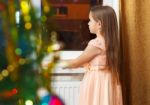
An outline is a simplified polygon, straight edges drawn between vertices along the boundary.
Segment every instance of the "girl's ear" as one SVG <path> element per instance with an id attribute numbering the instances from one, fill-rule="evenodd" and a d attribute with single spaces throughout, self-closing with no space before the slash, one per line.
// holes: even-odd
<path id="1" fill-rule="evenodd" d="M 98 24 L 99 28 L 101 28 L 101 21 L 99 19 Z"/>

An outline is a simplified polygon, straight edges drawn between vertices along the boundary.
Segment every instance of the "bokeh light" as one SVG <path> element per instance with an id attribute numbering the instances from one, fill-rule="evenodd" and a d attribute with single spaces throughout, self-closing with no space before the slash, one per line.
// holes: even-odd
<path id="1" fill-rule="evenodd" d="M 18 91 L 15 87 L 12 91 L 12 94 L 17 94 L 18 92 Z"/>
<path id="2" fill-rule="evenodd" d="M 21 1 L 21 7 L 23 14 L 28 14 L 30 9 L 29 5 L 27 1 Z"/>
<path id="3" fill-rule="evenodd" d="M 25 105 L 33 105 L 33 102 L 31 100 L 27 100 L 26 102 L 25 100 Z"/>
<path id="4" fill-rule="evenodd" d="M 41 21 L 45 22 L 47 19 L 47 17 L 45 16 L 41 16 Z"/>
<path id="5" fill-rule="evenodd" d="M 31 17 L 29 15 L 25 15 L 27 16 L 24 16 L 24 20 L 27 22 L 31 21 Z"/>
<path id="6" fill-rule="evenodd" d="M 46 12 L 46 13 L 50 11 L 50 10 L 49 6 L 44 6 L 44 12 Z"/>
<path id="7" fill-rule="evenodd" d="M 19 64 L 23 65 L 24 63 L 25 65 L 26 60 L 22 58 L 20 59 L 19 60 Z"/>
<path id="8" fill-rule="evenodd" d="M 6 68 L 11 72 L 14 70 L 14 66 L 12 65 L 10 65 Z"/>
<path id="9" fill-rule="evenodd" d="M 22 50 L 19 48 L 18 47 L 15 51 L 15 52 L 17 55 L 21 55 L 22 54 Z"/>
<path id="10" fill-rule="evenodd" d="M 9 73 L 5 68 L 2 72 L 2 74 L 4 77 L 8 76 Z"/>
<path id="11" fill-rule="evenodd" d="M 32 28 L 32 24 L 30 22 L 26 22 L 28 23 L 25 23 L 25 28 L 29 30 L 30 29 Z"/>

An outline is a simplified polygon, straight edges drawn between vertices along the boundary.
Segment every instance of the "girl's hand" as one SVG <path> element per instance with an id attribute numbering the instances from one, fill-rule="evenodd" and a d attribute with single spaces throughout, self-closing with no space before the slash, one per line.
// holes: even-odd
<path id="1" fill-rule="evenodd" d="M 58 62 L 58 67 L 60 67 L 64 69 L 68 68 L 69 66 L 69 62 L 66 61 L 66 60 L 62 60 Z"/>

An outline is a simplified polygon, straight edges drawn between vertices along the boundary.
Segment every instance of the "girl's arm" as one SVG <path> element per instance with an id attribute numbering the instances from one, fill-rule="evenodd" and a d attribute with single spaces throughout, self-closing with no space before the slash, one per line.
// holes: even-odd
<path id="1" fill-rule="evenodd" d="M 101 50 L 100 48 L 95 47 L 91 45 L 88 45 L 84 51 L 80 56 L 75 59 L 69 60 L 62 60 L 64 63 L 64 67 L 62 68 L 75 68 L 79 67 L 93 59 L 93 58 L 99 54 L 100 54 Z"/>

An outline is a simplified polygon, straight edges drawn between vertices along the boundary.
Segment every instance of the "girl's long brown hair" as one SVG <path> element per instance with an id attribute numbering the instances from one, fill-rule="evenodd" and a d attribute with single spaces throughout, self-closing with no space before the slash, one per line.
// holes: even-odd
<path id="1" fill-rule="evenodd" d="M 120 68 L 119 65 L 120 61 L 119 48 L 120 50 L 119 43 L 118 26 L 117 22 L 117 18 L 114 10 L 112 10 L 114 9 L 108 6 L 104 6 L 98 5 L 93 7 L 92 7 L 90 12 L 91 12 L 93 17 L 95 21 L 101 21 L 102 28 L 101 30 L 101 34 L 104 35 L 106 50 L 106 56 L 107 66 L 113 73 L 113 74 L 117 75 L 118 78 L 118 73 Z"/>

